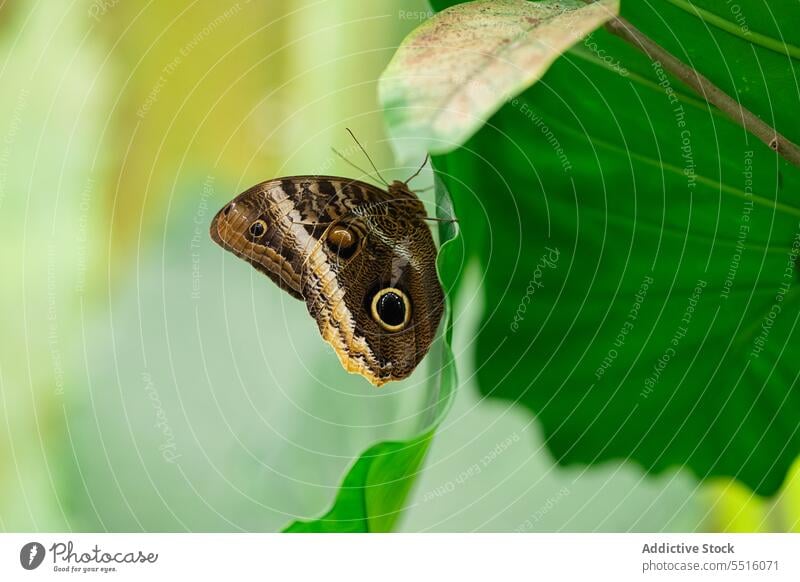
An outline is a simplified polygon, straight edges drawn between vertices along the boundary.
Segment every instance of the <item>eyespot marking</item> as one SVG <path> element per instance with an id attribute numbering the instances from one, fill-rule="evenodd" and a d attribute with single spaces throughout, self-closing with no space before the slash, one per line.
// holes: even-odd
<path id="1" fill-rule="evenodd" d="M 411 303 L 405 292 L 393 287 L 387 287 L 378 291 L 373 297 L 371 303 L 371 314 L 374 320 L 382 327 L 388 331 L 394 332 L 403 330 L 407 325 L 410 320 L 411 314 Z"/>
<path id="2" fill-rule="evenodd" d="M 250 235 L 257 239 L 262 237 L 266 232 L 267 228 L 266 224 L 264 220 L 259 219 L 253 222 L 249 227 L 248 231 Z"/>
<path id="3" fill-rule="evenodd" d="M 332 250 L 336 252 L 341 259 L 348 259 L 352 257 L 359 248 L 359 238 L 356 231 L 343 225 L 337 225 L 330 228 L 327 234 L 326 239 L 329 246 Z"/>

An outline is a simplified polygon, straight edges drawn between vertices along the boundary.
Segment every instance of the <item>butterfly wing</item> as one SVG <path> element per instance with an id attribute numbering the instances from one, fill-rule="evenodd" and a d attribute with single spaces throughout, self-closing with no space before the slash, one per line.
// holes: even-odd
<path id="1" fill-rule="evenodd" d="M 424 207 L 414 194 L 394 183 L 390 193 L 363 182 L 324 176 L 303 176 L 260 183 L 238 196 L 215 216 L 211 226 L 212 239 L 263 272 L 293 296 L 304 300 L 324 339 L 332 345 L 345 369 L 362 375 L 376 385 L 408 376 L 424 356 L 432 342 L 442 314 L 443 296 L 435 270 L 436 249 L 429 228 L 424 222 Z"/>

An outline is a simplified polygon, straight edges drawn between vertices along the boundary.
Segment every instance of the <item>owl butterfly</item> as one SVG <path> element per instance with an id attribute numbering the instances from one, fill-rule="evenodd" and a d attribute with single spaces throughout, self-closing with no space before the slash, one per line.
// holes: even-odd
<path id="1" fill-rule="evenodd" d="M 407 377 L 426 354 L 433 340 L 443 312 L 443 294 L 436 272 L 436 248 L 426 221 L 426 212 L 421 202 L 405 182 L 395 181 L 384 190 L 361 181 L 329 176 L 293 176 L 259 183 L 237 196 L 216 214 L 210 226 L 210 235 L 215 242 L 261 271 L 292 296 L 305 302 L 323 337 L 333 347 L 346 371 L 360 374 L 376 386 Z"/>

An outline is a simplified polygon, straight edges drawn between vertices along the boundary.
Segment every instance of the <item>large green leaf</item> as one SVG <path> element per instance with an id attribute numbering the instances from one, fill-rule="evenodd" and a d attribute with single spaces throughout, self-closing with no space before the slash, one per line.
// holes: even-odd
<path id="1" fill-rule="evenodd" d="M 775 493 L 800 450 L 797 327 L 800 303 L 795 263 L 800 237 L 800 172 L 625 43 L 601 30 L 556 61 L 540 82 L 505 105 L 478 134 L 454 152 L 434 159 L 449 186 L 468 250 L 482 266 L 486 306 L 477 341 L 478 380 L 484 394 L 518 402 L 535 412 L 544 429 L 549 447 L 560 463 L 596 464 L 608 459 L 628 458 L 655 472 L 677 464 L 689 467 L 697 476 L 733 475 L 761 494 Z M 739 1 L 750 34 L 745 34 L 730 7 L 708 1 L 695 3 L 734 25 L 722 27 L 686 2 L 662 0 L 650 3 L 623 1 L 622 15 L 681 59 L 695 67 L 792 140 L 799 141 L 797 66 L 792 48 L 780 49 L 782 42 L 797 46 L 800 31 L 784 26 L 800 18 L 797 2 Z M 454 3 L 436 0 L 433 6 L 439 10 Z"/>

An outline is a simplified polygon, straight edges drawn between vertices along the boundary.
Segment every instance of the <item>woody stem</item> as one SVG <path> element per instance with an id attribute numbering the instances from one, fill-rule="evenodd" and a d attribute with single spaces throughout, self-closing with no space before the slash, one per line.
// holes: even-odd
<path id="1" fill-rule="evenodd" d="M 661 64 L 665 70 L 690 87 L 708 102 L 715 106 L 733 121 L 755 136 L 769 147 L 795 166 L 800 166 L 800 147 L 781 134 L 774 128 L 762 120 L 692 67 L 688 66 L 653 41 L 624 18 L 615 17 L 606 24 L 606 29 L 641 51 L 653 61 Z M 589 4 L 591 0 L 584 0 Z"/>

